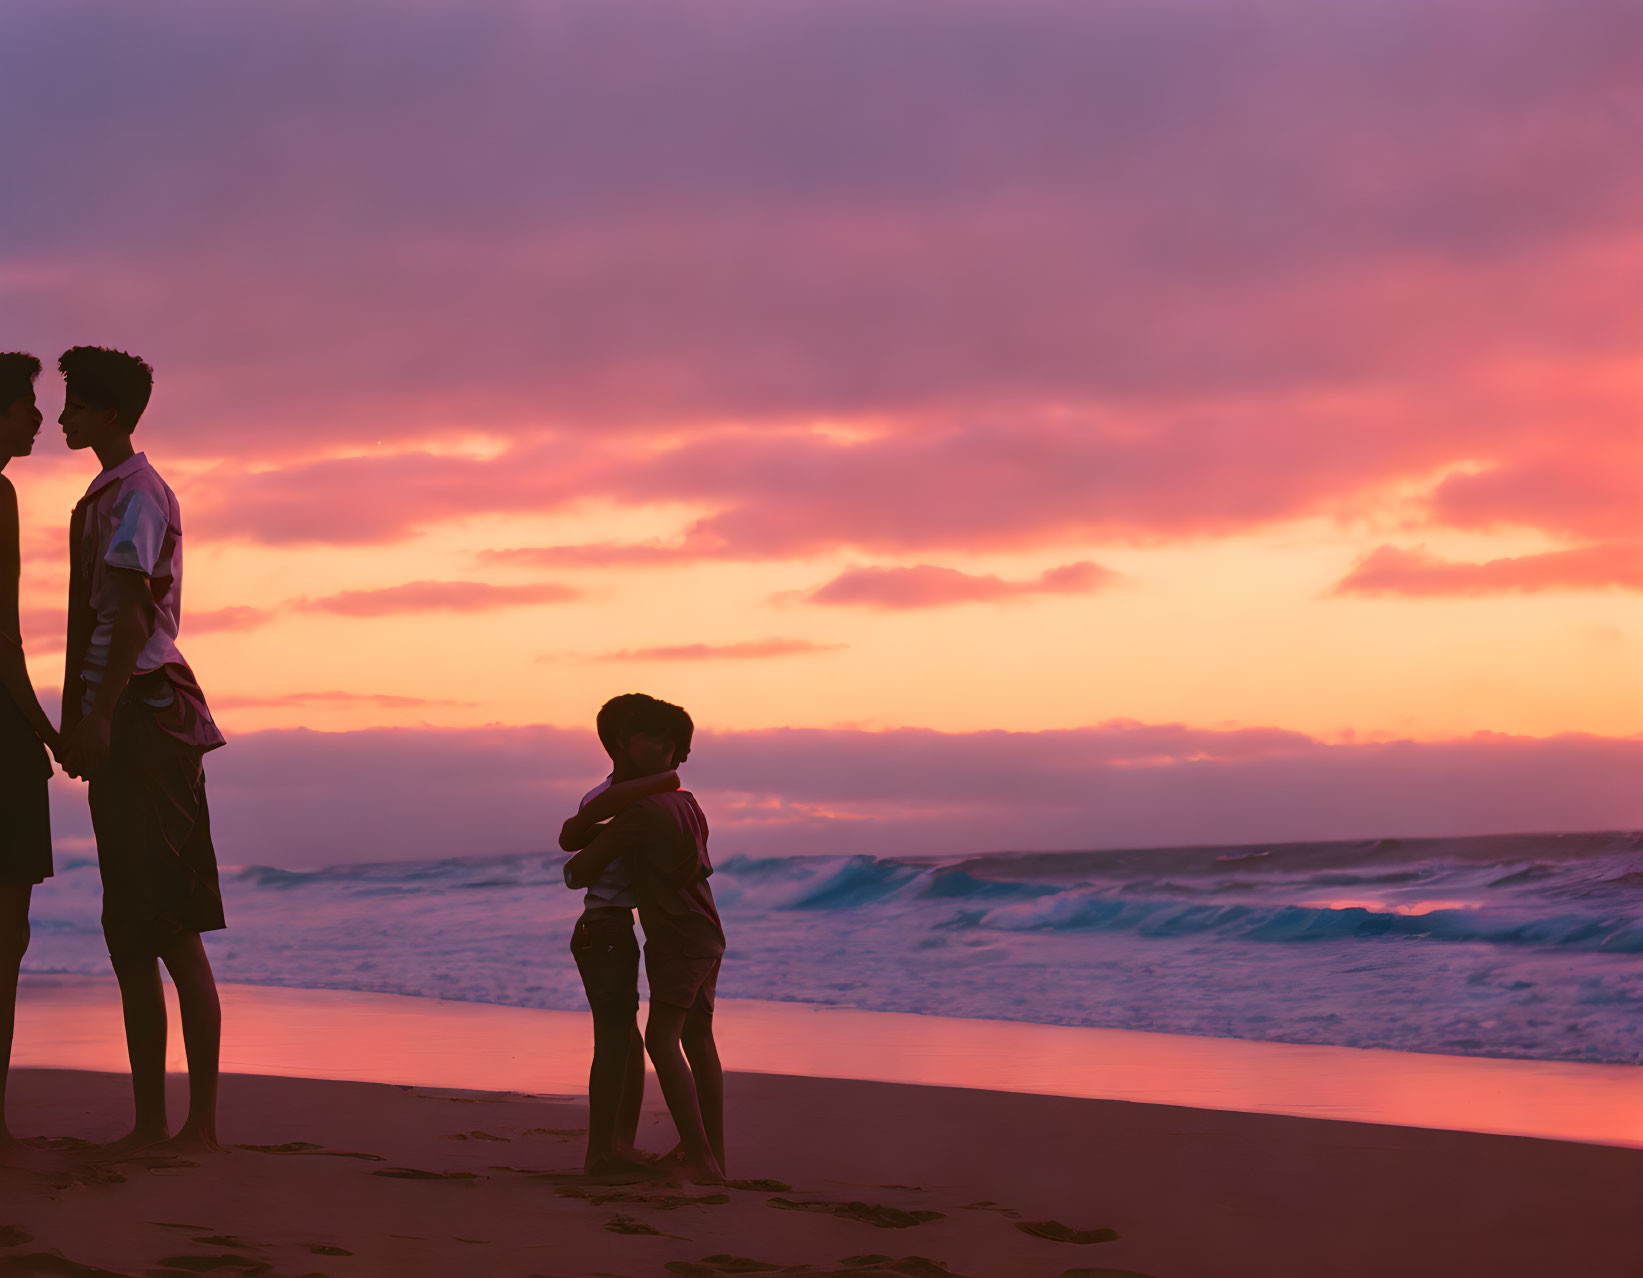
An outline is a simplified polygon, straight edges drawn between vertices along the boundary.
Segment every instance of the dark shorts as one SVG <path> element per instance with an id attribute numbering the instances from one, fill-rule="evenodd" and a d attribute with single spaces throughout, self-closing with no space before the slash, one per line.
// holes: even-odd
<path id="1" fill-rule="evenodd" d="M 111 957 L 156 957 L 185 935 L 223 929 L 225 923 L 199 747 L 184 743 L 161 729 L 152 710 L 135 697 L 125 696 L 118 702 L 112 723 L 109 758 L 102 772 L 89 783 L 89 802 L 103 887 L 103 931 Z"/>
<path id="2" fill-rule="evenodd" d="M 575 926 L 570 947 L 583 983 L 590 1008 L 595 1015 L 614 1014 L 632 1016 L 638 1009 L 639 950 L 630 913 L 626 918 L 614 911 L 609 914 L 582 915 Z"/>
<path id="3" fill-rule="evenodd" d="M 5 692 L 0 689 L 0 885 L 34 885 L 53 875 L 47 783 L 52 771 L 48 753 L 17 706 Z"/>
<path id="4" fill-rule="evenodd" d="M 722 961 L 720 957 L 692 957 L 670 952 L 658 952 L 647 942 L 644 958 L 651 1002 L 713 1014 L 717 979 Z"/>

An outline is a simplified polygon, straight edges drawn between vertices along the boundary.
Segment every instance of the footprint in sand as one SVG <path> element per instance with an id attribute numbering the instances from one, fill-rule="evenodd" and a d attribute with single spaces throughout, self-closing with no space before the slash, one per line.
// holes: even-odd
<path id="1" fill-rule="evenodd" d="M 761 1178 L 757 1179 L 725 1180 L 725 1185 L 729 1188 L 747 1191 L 780 1194 L 791 1192 L 794 1186 L 778 1180 Z"/>
<path id="2" fill-rule="evenodd" d="M 132 1166 L 144 1168 L 152 1174 L 173 1174 L 199 1167 L 199 1163 L 191 1160 L 171 1155 L 140 1155 L 118 1159 L 120 1166 Z"/>
<path id="3" fill-rule="evenodd" d="M 615 1233 L 630 1235 L 646 1235 L 659 1236 L 661 1231 L 645 1223 L 621 1214 L 616 1214 L 603 1226 L 606 1230 Z"/>
<path id="4" fill-rule="evenodd" d="M 190 1240 L 200 1246 L 242 1249 L 256 1249 L 258 1245 L 247 1242 L 235 1236 L 226 1234 L 195 1237 Z"/>
<path id="5" fill-rule="evenodd" d="M 279 1145 L 253 1145 L 247 1144 L 235 1145 L 231 1148 L 264 1154 L 281 1155 L 309 1155 L 339 1157 L 381 1162 L 387 1160 L 382 1156 L 366 1152 L 332 1150 L 310 1142 L 294 1141 Z"/>
<path id="6" fill-rule="evenodd" d="M 309 1244 L 308 1249 L 311 1254 L 320 1255 L 343 1256 L 353 1256 L 353 1252 L 347 1249 L 326 1244 Z"/>
<path id="7" fill-rule="evenodd" d="M 854 1201 L 844 1203 L 820 1201 L 797 1201 L 779 1197 L 767 1199 L 766 1205 L 778 1209 L 827 1213 L 844 1218 L 853 1219 L 881 1228 L 909 1228 L 929 1221 L 945 1218 L 943 1213 L 926 1210 L 905 1210 L 890 1206 Z"/>
<path id="8" fill-rule="evenodd" d="M 8 1226 L 0 1226 L 0 1247 L 16 1247 L 34 1241 L 34 1237 L 18 1227 L 6 1225 Z"/>
<path id="9" fill-rule="evenodd" d="M 567 1140 L 577 1137 L 586 1135 L 586 1128 L 568 1128 L 564 1129 L 532 1128 L 523 1132 L 523 1136 L 541 1135 L 552 1136 L 562 1140 Z"/>
<path id="10" fill-rule="evenodd" d="M 963 1204 L 960 1209 L 964 1210 L 996 1212 L 1008 1218 L 1015 1219 L 1020 1218 L 1020 1212 L 990 1200 L 982 1200 L 972 1203 Z"/>
<path id="11" fill-rule="evenodd" d="M 477 1140 L 502 1143 L 508 1143 L 511 1138 L 495 1135 L 479 1130 L 475 1130 L 470 1132 L 446 1135 L 441 1137 L 441 1139 L 462 1141 Z"/>
<path id="12" fill-rule="evenodd" d="M 693 1205 L 724 1205 L 731 1201 L 729 1194 L 715 1193 L 696 1196 L 614 1190 L 598 1190 L 580 1186 L 562 1185 L 555 1187 L 555 1195 L 585 1199 L 595 1205 L 607 1205 L 611 1203 L 620 1203 L 662 1210 L 672 1210 Z"/>
<path id="13" fill-rule="evenodd" d="M 69 1136 L 61 1137 L 43 1137 L 25 1138 L 22 1143 L 33 1148 L 57 1152 L 71 1152 L 89 1150 L 97 1147 L 95 1142 L 81 1138 Z"/>
<path id="14" fill-rule="evenodd" d="M 371 1175 L 381 1177 L 414 1180 L 473 1180 L 478 1179 L 477 1173 L 461 1171 L 442 1172 L 408 1168 L 385 1168 L 374 1170 Z"/>
<path id="15" fill-rule="evenodd" d="M 1090 1230 L 1076 1230 L 1060 1222 L 1052 1221 L 1017 1221 L 1014 1226 L 1021 1232 L 1050 1241 L 1073 1244 L 1095 1244 L 1116 1240 L 1119 1236 L 1118 1231 L 1108 1228 L 1101 1228 Z"/>
<path id="16" fill-rule="evenodd" d="M 1079 1267 L 1063 1271 L 1059 1278 L 1151 1278 L 1151 1276 L 1140 1272 L 1126 1269 Z"/>
<path id="17" fill-rule="evenodd" d="M 131 1278 L 127 1275 L 70 1260 L 56 1250 L 0 1258 L 0 1278 Z"/>
<path id="18" fill-rule="evenodd" d="M 941 1262 L 917 1255 L 898 1259 L 885 1255 L 868 1255 L 845 1257 L 838 1269 L 816 1270 L 806 1266 L 779 1265 L 724 1254 L 706 1257 L 700 1262 L 678 1261 L 668 1262 L 663 1268 L 683 1278 L 722 1278 L 726 1275 L 779 1272 L 805 1273 L 806 1278 L 966 1278 Z"/>
<path id="19" fill-rule="evenodd" d="M 273 1267 L 268 1263 L 237 1254 L 214 1255 L 180 1255 L 161 1259 L 145 1272 L 151 1278 L 169 1278 L 173 1275 L 215 1274 L 232 1275 L 243 1275 L 250 1278 L 270 1273 Z"/>
<path id="20" fill-rule="evenodd" d="M 88 1163 L 75 1168 L 70 1174 L 74 1181 L 82 1185 L 109 1185 L 126 1183 L 127 1178 L 110 1165 L 97 1163 Z"/>

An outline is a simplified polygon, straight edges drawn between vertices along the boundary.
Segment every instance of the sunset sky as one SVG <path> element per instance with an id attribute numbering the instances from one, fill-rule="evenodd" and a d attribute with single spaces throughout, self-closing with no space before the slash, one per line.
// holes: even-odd
<path id="1" fill-rule="evenodd" d="M 927 851 L 1588 828 L 1643 824 L 1643 78 L 1643 10 L 1629 0 L 1171 0 L 715 3 L 103 4 L 10 0 L 1 11 L 0 345 L 45 359 L 38 454 L 9 466 L 23 505 L 25 634 L 38 684 L 60 682 L 67 512 L 96 467 L 62 448 L 54 355 L 76 342 L 130 348 L 156 367 L 156 394 L 136 437 L 182 497 L 188 562 L 182 643 L 232 743 L 209 762 L 223 860 L 297 863 L 537 849 L 600 765 L 586 727 L 604 697 L 637 688 L 686 704 L 704 732 L 689 771 L 725 851 Z M 64 846 L 88 833 L 75 786 L 58 783 Z"/>

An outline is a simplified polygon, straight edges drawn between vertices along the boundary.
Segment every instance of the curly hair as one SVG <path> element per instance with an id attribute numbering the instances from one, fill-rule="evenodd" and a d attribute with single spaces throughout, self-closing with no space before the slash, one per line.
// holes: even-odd
<path id="1" fill-rule="evenodd" d="M 0 411 L 6 410 L 29 391 L 42 368 L 40 361 L 33 355 L 22 352 L 0 352 Z"/>
<path id="2" fill-rule="evenodd" d="M 70 391 L 95 408 L 115 408 L 119 423 L 128 432 L 133 431 L 149 401 L 153 383 L 153 370 L 145 361 L 127 352 L 92 346 L 79 346 L 63 352 L 57 364 L 65 378 Z"/>

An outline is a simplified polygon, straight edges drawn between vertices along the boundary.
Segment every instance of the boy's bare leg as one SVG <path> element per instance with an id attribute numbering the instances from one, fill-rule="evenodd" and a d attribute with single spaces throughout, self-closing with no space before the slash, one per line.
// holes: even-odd
<path id="1" fill-rule="evenodd" d="M 682 1034 L 682 1046 L 694 1080 L 705 1136 L 723 1173 L 727 1167 L 724 1138 L 723 1072 L 713 1035 L 712 1014 L 699 1001 L 687 1013 Z"/>
<path id="2" fill-rule="evenodd" d="M 681 1038 L 688 1010 L 653 1001 L 644 1038 L 665 1099 L 679 1135 L 682 1161 L 698 1174 L 692 1178 L 703 1181 L 723 1181 L 724 1175 L 705 1130 L 695 1081 L 681 1049 Z"/>
<path id="3" fill-rule="evenodd" d="M 164 1065 L 167 1035 L 166 1007 L 157 958 L 147 956 L 116 958 L 112 962 L 119 985 L 133 1091 L 135 1118 L 132 1132 L 102 1149 L 104 1154 L 123 1154 L 164 1141 L 169 1134 L 166 1113 Z"/>
<path id="4" fill-rule="evenodd" d="M 589 1127 L 584 1169 L 589 1172 L 605 1169 L 620 1152 L 620 1124 L 632 1048 L 630 1040 L 636 1033 L 634 1014 L 628 1010 L 617 1014 L 602 1013 L 594 1015 L 594 1050 L 589 1076 Z"/>
<path id="5" fill-rule="evenodd" d="M 182 1152 L 204 1152 L 220 1150 L 217 1138 L 217 1108 L 221 1029 L 221 1008 L 211 965 L 199 933 L 185 933 L 161 954 L 177 991 L 189 1076 L 189 1108 L 185 1123 L 167 1147 Z"/>
<path id="6" fill-rule="evenodd" d="M 628 1039 L 625 1073 L 615 1124 L 615 1152 L 620 1158 L 633 1159 L 637 1153 L 637 1132 L 642 1110 L 645 1079 L 645 1045 L 635 1016 L 629 1018 L 627 1027 Z"/>
<path id="7" fill-rule="evenodd" d="M 0 1054 L 0 1115 L 0 1161 L 11 1162 L 21 1157 L 25 1149 L 10 1132 L 5 1121 L 6 1087 L 14 1029 L 16 994 L 20 965 L 30 939 L 28 913 L 32 887 L 27 884 L 0 884 Z"/>

